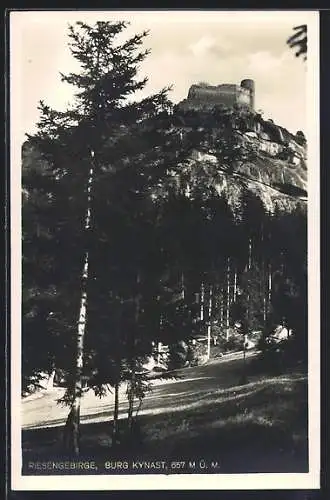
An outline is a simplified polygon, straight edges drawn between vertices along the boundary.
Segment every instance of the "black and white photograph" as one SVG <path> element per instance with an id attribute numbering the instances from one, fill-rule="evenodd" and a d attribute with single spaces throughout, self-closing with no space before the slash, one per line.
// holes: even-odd
<path id="1" fill-rule="evenodd" d="M 40 490 L 211 489 L 283 489 L 318 488 L 320 471 L 320 387 L 319 234 L 318 13 L 314 11 L 130 10 L 43 10 L 10 12 L 11 218 L 11 444 L 12 488 Z"/>

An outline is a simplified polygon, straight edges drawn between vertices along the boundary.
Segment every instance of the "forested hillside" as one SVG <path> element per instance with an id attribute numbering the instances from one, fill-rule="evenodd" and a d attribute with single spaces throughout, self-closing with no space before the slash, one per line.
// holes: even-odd
<path id="1" fill-rule="evenodd" d="M 114 50 L 104 50 L 104 37 L 113 36 L 124 28 L 123 24 L 97 23 L 95 29 L 81 24 L 82 35 L 72 29 L 71 40 L 84 69 L 83 75 L 67 75 L 67 81 L 77 86 L 80 104 L 65 113 L 55 112 L 42 103 L 39 131 L 24 144 L 22 152 L 23 222 L 23 305 L 22 358 L 23 388 L 27 387 L 42 372 L 60 371 L 66 381 L 67 393 L 64 399 L 71 407 L 71 418 L 79 422 L 79 401 L 84 383 L 102 396 L 105 382 L 117 390 L 122 381 L 128 382 L 128 426 L 132 427 L 134 398 L 142 399 L 146 388 L 144 379 L 137 376 L 147 356 L 151 355 L 158 342 L 173 346 L 201 335 L 207 337 L 204 363 L 210 356 L 210 343 L 242 343 L 257 331 L 268 335 L 277 324 L 285 325 L 291 333 L 295 360 L 306 360 L 307 306 L 306 165 L 292 166 L 288 161 L 261 153 L 254 143 L 242 142 L 239 129 L 233 125 L 241 115 L 239 111 L 218 110 L 209 117 L 194 115 L 188 124 L 168 99 L 166 89 L 140 102 L 124 103 L 127 96 L 143 87 L 144 81 L 136 80 L 136 66 L 147 54 L 136 51 L 145 35 L 137 36 Z"/>

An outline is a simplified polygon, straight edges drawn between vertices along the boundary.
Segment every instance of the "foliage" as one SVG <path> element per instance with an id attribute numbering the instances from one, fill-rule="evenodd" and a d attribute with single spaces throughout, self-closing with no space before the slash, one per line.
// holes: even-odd
<path id="1" fill-rule="evenodd" d="M 300 25 L 293 28 L 294 34 L 289 37 L 287 41 L 288 46 L 291 48 L 297 49 L 295 54 L 297 58 L 298 57 L 303 56 L 304 60 L 307 60 L 307 25 Z"/>
<path id="2" fill-rule="evenodd" d="M 300 130 L 296 132 L 295 138 L 297 142 L 301 145 L 306 145 L 306 138 L 304 133 Z"/>
<path id="3" fill-rule="evenodd" d="M 56 320 L 60 321 L 64 347 L 68 344 L 71 360 L 73 352 L 72 338 L 74 331 L 80 294 L 80 282 L 83 256 L 88 249 L 92 277 L 88 285 L 90 330 L 100 331 L 99 339 L 90 342 L 91 349 L 86 367 L 95 361 L 93 346 L 98 343 L 98 349 L 106 348 L 114 350 L 114 340 L 104 341 L 104 329 L 111 330 L 113 323 L 106 310 L 111 311 L 111 296 L 116 296 L 115 286 L 108 284 L 116 280 L 113 270 L 123 262 L 108 244 L 109 233 L 108 222 L 115 219 L 110 231 L 110 238 L 114 237 L 123 249 L 127 248 L 127 230 L 140 210 L 147 211 L 150 200 L 139 201 L 138 197 L 151 186 L 143 177 L 156 182 L 160 172 L 166 166 L 156 148 L 165 147 L 170 137 L 158 131 L 152 120 L 159 113 L 171 109 L 165 90 L 139 102 L 127 100 L 134 92 L 144 87 L 146 79 L 136 80 L 138 64 L 147 56 L 147 51 L 136 52 L 147 33 L 138 34 L 120 45 L 113 43 L 114 38 L 126 27 L 126 23 L 98 23 L 92 27 L 80 22 L 69 30 L 72 54 L 81 63 L 81 73 L 62 75 L 62 80 L 75 86 L 77 90 L 73 106 L 65 112 L 56 112 L 43 103 L 40 104 L 41 117 L 38 134 L 29 138 L 30 164 L 25 162 L 24 188 L 28 194 L 23 211 L 25 233 L 24 244 L 24 287 L 29 286 L 29 280 L 37 280 L 38 298 L 43 287 L 58 285 L 53 292 L 52 322 L 31 326 L 38 338 L 44 329 L 45 347 L 39 351 L 48 358 L 47 346 L 52 351 L 49 341 L 52 336 L 51 329 Z M 82 224 L 87 206 L 86 190 L 91 164 L 94 168 L 93 198 L 91 203 L 92 227 L 87 233 Z M 30 335 L 24 333 L 25 359 L 29 354 L 28 342 L 35 344 Z M 138 257 L 136 244 L 133 253 L 119 256 L 133 259 L 133 267 Z M 142 236 L 143 226 L 141 222 L 131 237 Z M 47 274 L 44 278 L 41 274 L 40 264 L 44 260 Z M 63 302 L 67 303 L 68 314 L 64 316 Z M 28 332 L 28 312 L 23 332 Z M 118 192 L 123 198 L 118 206 Z M 61 366 L 62 359 L 56 359 L 57 366 Z M 37 151 L 41 159 L 32 158 Z M 31 366 L 36 365 L 35 359 L 31 359 Z M 33 233 L 37 226 L 37 240 Z M 40 324 L 40 311 L 36 316 Z M 32 307 L 30 298 L 26 305 Z M 45 229 L 40 225 L 44 221 Z M 126 242 L 120 240 L 122 235 Z"/>
<path id="4" fill-rule="evenodd" d="M 168 366 L 170 370 L 184 367 L 187 363 L 188 359 L 188 354 L 189 348 L 185 341 L 179 341 L 170 345 L 169 360 L 169 366 Z"/>
<path id="5" fill-rule="evenodd" d="M 225 352 L 226 351 L 243 351 L 244 337 L 241 332 L 233 330 L 229 336 L 228 340 L 225 340 L 224 345 Z"/>

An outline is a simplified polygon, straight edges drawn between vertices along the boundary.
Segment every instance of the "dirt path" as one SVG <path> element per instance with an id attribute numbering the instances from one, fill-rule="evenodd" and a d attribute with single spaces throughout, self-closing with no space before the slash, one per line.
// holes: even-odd
<path id="1" fill-rule="evenodd" d="M 175 379 L 154 381 L 152 392 L 146 397 L 141 414 L 157 414 L 175 410 L 194 403 L 197 399 L 202 398 L 216 389 L 239 385 L 243 364 L 242 354 L 212 360 L 206 365 L 178 370 L 173 373 Z M 57 404 L 56 400 L 63 395 L 64 389 L 57 389 L 50 392 L 45 392 L 41 397 L 22 400 L 22 429 L 29 429 L 64 425 L 68 412 L 68 408 Z M 81 421 L 86 423 L 101 422 L 110 418 L 113 412 L 113 394 L 109 393 L 105 397 L 99 398 L 90 391 L 83 396 L 81 411 Z M 126 418 L 127 405 L 124 386 L 120 393 L 120 418 Z M 247 357 L 251 357 L 254 353 L 249 353 Z"/>

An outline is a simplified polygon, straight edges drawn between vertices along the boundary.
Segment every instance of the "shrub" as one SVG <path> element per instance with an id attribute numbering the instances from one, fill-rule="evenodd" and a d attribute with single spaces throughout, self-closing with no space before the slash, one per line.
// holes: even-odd
<path id="1" fill-rule="evenodd" d="M 220 348 L 223 352 L 232 351 L 239 351 L 243 349 L 243 345 L 244 337 L 236 328 L 230 327 L 228 331 L 228 340 L 226 339 L 227 331 L 221 333 L 218 339 L 217 344 L 219 350 Z"/>
<path id="2" fill-rule="evenodd" d="M 239 351 L 243 349 L 243 347 L 244 337 L 240 334 L 232 334 L 228 339 L 225 344 L 225 350 L 228 351 Z"/>
<path id="3" fill-rule="evenodd" d="M 188 361 L 190 366 L 196 366 L 202 364 L 206 361 L 206 347 L 205 343 L 197 342 L 195 344 L 189 343 L 187 361 Z"/>
<path id="4" fill-rule="evenodd" d="M 286 339 L 279 340 L 273 336 L 274 329 L 274 325 L 266 329 L 258 344 L 258 348 L 261 352 L 256 362 L 263 371 L 270 373 L 280 373 L 286 370 L 294 367 L 301 363 L 304 367 L 307 363 L 307 344 L 304 343 L 305 335 L 301 332 L 291 335 Z"/>
<path id="5" fill-rule="evenodd" d="M 170 345 L 169 352 L 168 369 L 175 369 L 184 367 L 186 365 L 188 356 L 188 349 L 189 351 L 188 344 L 182 340 L 177 342 Z"/>

